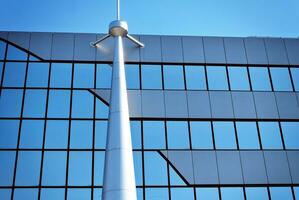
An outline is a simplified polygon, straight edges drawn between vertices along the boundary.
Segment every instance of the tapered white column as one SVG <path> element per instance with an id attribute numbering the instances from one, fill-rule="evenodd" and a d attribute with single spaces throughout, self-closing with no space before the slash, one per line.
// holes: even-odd
<path id="1" fill-rule="evenodd" d="M 102 196 L 102 200 L 136 200 L 136 188 L 134 170 L 133 156 L 131 138 L 128 105 L 124 61 L 123 39 L 122 36 L 114 36 L 114 57 L 112 73 L 112 86 L 109 113 L 109 118 L 108 129 L 105 158 L 104 177 L 104 182 Z"/>

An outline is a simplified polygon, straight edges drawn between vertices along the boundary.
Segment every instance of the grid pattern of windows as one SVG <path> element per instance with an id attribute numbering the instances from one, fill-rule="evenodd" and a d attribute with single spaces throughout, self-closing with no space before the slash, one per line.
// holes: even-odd
<path id="1" fill-rule="evenodd" d="M 108 111 L 108 107 L 91 94 L 87 89 L 94 88 L 111 88 L 111 65 L 106 63 L 49 63 L 39 61 L 13 46 L 0 42 L 0 78 L 1 83 L 0 110 L 0 199 L 30 200 L 65 199 L 69 200 L 82 199 L 100 199 L 102 191 Z M 299 196 L 299 187 L 276 186 L 272 187 L 262 186 L 256 187 L 200 187 L 187 185 L 183 179 L 160 154 L 157 150 L 214 150 L 218 149 L 243 150 L 275 149 L 280 150 L 299 150 L 299 140 L 298 135 L 299 121 L 260 121 L 164 120 L 160 119 L 150 120 L 132 119 L 131 126 L 136 183 L 139 200 L 162 199 L 180 200 L 185 199 L 294 199 Z M 163 65 L 130 64 L 126 65 L 127 84 L 129 89 L 201 90 L 286 91 L 299 91 L 299 69 L 292 67 L 203 66 Z"/>

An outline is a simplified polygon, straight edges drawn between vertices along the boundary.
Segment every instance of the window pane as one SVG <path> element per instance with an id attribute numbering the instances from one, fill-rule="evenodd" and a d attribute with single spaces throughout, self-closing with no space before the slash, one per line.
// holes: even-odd
<path id="1" fill-rule="evenodd" d="M 138 152 L 134 151 L 133 153 L 134 163 L 135 177 L 136 185 L 141 186 L 142 186 L 143 182 L 142 173 L 142 152 Z"/>
<path id="2" fill-rule="evenodd" d="M 97 76 L 96 84 L 96 88 L 111 88 L 112 70 L 112 66 L 111 66 L 107 64 L 97 64 L 97 72 L 96 76 Z"/>
<path id="3" fill-rule="evenodd" d="M 7 56 L 7 58 L 5 59 L 10 60 L 27 60 L 27 53 L 22 50 L 11 45 L 8 45 Z"/>
<path id="4" fill-rule="evenodd" d="M 260 149 L 259 141 L 256 123 L 254 122 L 236 122 L 236 127 L 238 136 L 239 148 L 242 149 Z"/>
<path id="5" fill-rule="evenodd" d="M 139 121 L 131 121 L 130 123 L 132 139 L 132 143 L 133 149 L 141 149 L 141 122 Z"/>
<path id="6" fill-rule="evenodd" d="M 66 161 L 67 157 L 66 152 L 49 152 L 47 150 L 44 154 L 43 172 L 42 179 L 42 185 L 49 186 L 61 186 L 65 185 L 66 181 Z"/>
<path id="7" fill-rule="evenodd" d="M 48 117 L 57 117 L 55 118 L 62 117 L 67 118 L 69 117 L 70 105 L 70 91 L 66 90 L 51 90 L 49 91 L 48 110 Z"/>
<path id="8" fill-rule="evenodd" d="M 72 64 L 62 63 L 52 63 L 51 70 L 51 74 L 50 87 L 59 88 L 70 88 L 71 86 L 72 67 Z"/>
<path id="9" fill-rule="evenodd" d="M 270 190 L 271 200 L 293 200 L 291 188 L 289 187 L 270 187 Z"/>
<path id="10" fill-rule="evenodd" d="M 27 75 L 27 80 L 26 85 L 29 87 L 47 87 L 48 85 L 49 66 L 49 64 L 47 63 L 29 63 Z"/>
<path id="11" fill-rule="evenodd" d="M 101 199 L 102 195 L 102 188 L 94 188 L 93 193 L 93 200 L 101 200 L 102 198 Z"/>
<path id="12" fill-rule="evenodd" d="M 206 82 L 205 71 L 204 66 L 185 66 L 186 85 L 186 86 L 188 90 L 205 90 L 207 89 Z"/>
<path id="13" fill-rule="evenodd" d="M 141 188 L 136 188 L 137 190 L 137 200 L 143 200 L 143 189 Z"/>
<path id="14" fill-rule="evenodd" d="M 45 188 L 41 190 L 41 200 L 64 200 L 65 194 L 65 189 L 61 189 L 55 188 L 56 189 L 49 188 L 51 189 L 47 188 Z"/>
<path id="15" fill-rule="evenodd" d="M 238 187 L 234 188 L 221 188 L 221 199 L 224 200 L 230 200 L 234 199 L 236 200 L 240 200 L 244 199 L 243 189 L 241 188 L 237 188 Z"/>
<path id="16" fill-rule="evenodd" d="M 162 89 L 162 79 L 161 66 L 159 65 L 142 65 L 141 69 L 142 73 L 142 89 Z"/>
<path id="17" fill-rule="evenodd" d="M 297 122 L 281 122 L 282 131 L 284 139 L 284 141 L 286 149 L 299 149 L 299 123 Z"/>
<path id="18" fill-rule="evenodd" d="M 270 71 L 273 85 L 274 91 L 293 91 L 292 85 L 290 77 L 288 68 L 270 68 Z"/>
<path id="19" fill-rule="evenodd" d="M 146 188 L 145 191 L 146 195 L 145 193 L 146 200 L 168 200 L 169 198 L 168 193 L 168 189 L 166 188 Z"/>
<path id="20" fill-rule="evenodd" d="M 68 193 L 67 200 L 87 200 L 91 198 L 91 190 L 89 189 L 84 189 L 86 188 L 82 189 L 83 188 L 77 189 L 77 188 L 75 189 L 71 188 L 73 189 L 68 189 Z"/>
<path id="21" fill-rule="evenodd" d="M 164 122 L 162 121 L 144 121 L 143 124 L 144 143 L 144 148 L 147 149 L 165 149 L 165 129 Z"/>
<path id="22" fill-rule="evenodd" d="M 22 87 L 24 86 L 25 78 L 26 67 L 26 63 L 16 62 L 7 62 L 5 66 L 5 69 L 3 81 L 3 86 L 10 87 Z"/>
<path id="23" fill-rule="evenodd" d="M 41 152 L 31 151 L 20 151 L 18 155 L 17 169 L 16 178 L 16 185 L 19 186 L 35 186 L 39 184 L 40 167 L 41 163 Z"/>
<path id="24" fill-rule="evenodd" d="M 173 149 L 189 149 L 190 147 L 189 140 L 188 123 L 183 121 L 184 122 L 174 121 L 167 121 L 166 126 L 167 124 L 167 130 L 168 148 Z"/>
<path id="25" fill-rule="evenodd" d="M 171 188 L 171 200 L 179 200 L 186 199 L 190 200 L 194 199 L 194 195 L 193 188 Z"/>
<path id="26" fill-rule="evenodd" d="M 22 102 L 23 90 L 7 89 L 3 89 L 1 94 L 0 103 L 0 117 L 19 117 L 20 115 Z"/>
<path id="27" fill-rule="evenodd" d="M 19 121 L 17 120 L 0 120 L 0 148 L 16 148 L 17 144 L 18 135 L 19 127 Z"/>
<path id="28" fill-rule="evenodd" d="M 245 188 L 246 190 L 246 200 L 267 200 L 269 199 L 268 196 L 267 188 L 263 187 L 259 187 L 251 188 L 253 187 L 249 187 Z"/>
<path id="29" fill-rule="evenodd" d="M 299 199 L 299 187 L 294 187 L 293 190 L 294 188 L 295 198 L 295 199 Z"/>
<path id="30" fill-rule="evenodd" d="M 1 162 L 0 169 L 0 186 L 11 186 L 13 183 L 13 178 L 15 159 L 15 152 L 13 151 L 0 151 L 0 158 Z"/>
<path id="31" fill-rule="evenodd" d="M 79 149 L 85 149 L 92 148 L 92 144 L 93 126 L 93 122 L 91 121 L 77 121 L 77 120 L 71 122 L 71 132 L 70 148 Z"/>
<path id="32" fill-rule="evenodd" d="M 140 85 L 139 72 L 139 65 L 127 64 L 129 65 L 125 65 L 126 78 L 127 88 L 130 89 L 140 89 Z"/>
<path id="33" fill-rule="evenodd" d="M 78 90 L 74 90 L 73 93 L 72 112 L 72 117 L 77 118 L 92 118 L 93 116 L 93 109 L 94 97 L 90 92 L 86 91 Z"/>
<path id="34" fill-rule="evenodd" d="M 15 189 L 14 196 L 14 200 L 37 200 L 38 198 L 38 189 L 31 189 L 25 188 L 27 189 L 19 188 L 17 189 Z"/>
<path id="35" fill-rule="evenodd" d="M 269 75 L 268 70 L 266 67 L 249 67 L 250 77 L 252 86 L 252 90 L 257 91 L 271 91 L 271 87 Z"/>
<path id="36" fill-rule="evenodd" d="M 282 149 L 282 142 L 280 133 L 279 126 L 277 122 L 259 122 L 259 127 L 261 140 L 263 149 Z"/>
<path id="37" fill-rule="evenodd" d="M 42 148 L 43 139 L 44 127 L 44 121 L 42 120 L 23 120 L 21 129 L 20 148 Z"/>
<path id="38" fill-rule="evenodd" d="M 10 200 L 11 198 L 11 189 L 0 189 L 0 199 L 5 200 Z"/>
<path id="39" fill-rule="evenodd" d="M 295 89 L 295 91 L 299 91 L 299 68 L 290 68 L 293 82 Z"/>
<path id="40" fill-rule="evenodd" d="M 207 70 L 208 84 L 209 90 L 227 90 L 229 89 L 228 84 L 227 78 L 226 69 L 225 67 L 215 66 L 210 66 L 206 68 L 208 69 Z"/>
<path id="41" fill-rule="evenodd" d="M 46 135 L 45 148 L 59 148 L 63 149 L 67 148 L 68 138 L 68 127 L 69 123 L 68 121 L 60 120 L 48 120 L 47 123 L 46 131 Z"/>
<path id="42" fill-rule="evenodd" d="M 247 67 L 228 67 L 228 69 L 230 84 L 231 90 L 250 90 L 250 88 L 248 76 L 247 71 Z"/>
<path id="43" fill-rule="evenodd" d="M 96 100 L 96 118 L 108 119 L 109 111 L 109 107 L 102 102 L 101 100 L 97 99 Z"/>
<path id="44" fill-rule="evenodd" d="M 169 173 L 170 181 L 170 185 L 175 186 L 182 185 L 182 186 L 186 185 L 186 184 L 178 174 L 177 174 L 172 167 L 169 167 Z"/>
<path id="45" fill-rule="evenodd" d="M 145 184 L 148 185 L 167 185 L 168 180 L 167 177 L 167 172 L 166 161 L 156 152 L 144 152 L 144 159 L 145 167 L 144 165 L 145 171 Z"/>
<path id="46" fill-rule="evenodd" d="M 94 88 L 94 64 L 75 64 L 74 69 L 74 75 L 73 84 L 74 88 Z"/>
<path id="47" fill-rule="evenodd" d="M 4 42 L 0 41 L 0 60 L 4 60 L 6 48 L 6 43 Z"/>
<path id="48" fill-rule="evenodd" d="M 47 91 L 45 90 L 35 90 L 27 89 L 25 93 L 25 100 L 23 114 L 24 117 L 45 117 L 46 103 Z"/>
<path id="49" fill-rule="evenodd" d="M 0 62 L 0 84 L 2 82 L 2 78 L 3 66 L 3 62 Z"/>
<path id="50" fill-rule="evenodd" d="M 216 149 L 235 149 L 237 148 L 235 136 L 235 132 L 233 122 L 213 122 L 214 135 L 215 139 L 215 143 Z"/>
<path id="51" fill-rule="evenodd" d="M 181 66 L 176 66 L 164 65 L 163 69 L 164 75 L 164 88 L 167 89 L 183 89 L 185 88 L 184 83 L 183 67 Z"/>
<path id="52" fill-rule="evenodd" d="M 192 148 L 197 149 L 213 149 L 213 140 L 212 136 L 211 123 L 209 122 L 190 122 L 190 127 L 192 144 Z"/>
<path id="53" fill-rule="evenodd" d="M 91 152 L 70 152 L 69 159 L 69 172 L 68 181 L 69 185 L 77 185 L 82 186 L 87 185 L 91 185 L 91 181 L 92 165 L 91 167 L 92 160 L 92 156 Z"/>
<path id="54" fill-rule="evenodd" d="M 216 188 L 196 188 L 196 195 L 198 200 L 219 200 L 219 198 L 218 189 Z"/>
<path id="55" fill-rule="evenodd" d="M 103 150 L 102 152 L 98 151 L 99 152 L 95 152 L 94 157 L 95 162 L 94 163 L 94 185 L 98 186 L 102 186 L 103 184 L 103 177 L 104 167 L 105 157 L 105 153 Z"/>
<path id="56" fill-rule="evenodd" d="M 95 126 L 95 148 L 98 149 L 105 149 L 106 145 L 107 128 L 107 121 L 96 121 Z"/>

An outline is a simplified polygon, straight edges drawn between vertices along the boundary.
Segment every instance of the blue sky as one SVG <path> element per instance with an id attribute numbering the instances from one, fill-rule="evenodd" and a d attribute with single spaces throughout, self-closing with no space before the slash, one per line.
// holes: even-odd
<path id="1" fill-rule="evenodd" d="M 299 0 L 122 0 L 121 17 L 129 22 L 129 33 L 148 34 L 181 35 L 226 36 L 262 36 L 285 37 L 299 37 Z M 115 18 L 115 0 L 1 0 L 0 25 L 0 30 L 5 31 L 34 31 L 57 32 L 69 32 L 100 33 L 107 32 L 108 23 Z"/>

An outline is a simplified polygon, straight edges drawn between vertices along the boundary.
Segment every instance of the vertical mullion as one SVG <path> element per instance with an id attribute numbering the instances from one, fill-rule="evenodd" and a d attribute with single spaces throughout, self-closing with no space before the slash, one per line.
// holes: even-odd
<path id="1" fill-rule="evenodd" d="M 269 78 L 271 87 L 271 91 L 274 91 L 274 88 L 271 75 L 271 71 L 269 66 L 265 67 L 267 68 Z"/>
<path id="2" fill-rule="evenodd" d="M 144 157 L 144 141 L 143 126 L 143 120 L 140 120 L 141 128 L 141 143 L 142 153 L 141 151 L 142 155 L 142 179 L 143 177 L 142 181 L 143 187 L 142 186 L 143 194 L 143 200 L 145 200 L 145 169 L 144 162 L 145 164 Z"/>
<path id="3" fill-rule="evenodd" d="M 281 124 L 280 120 L 279 122 L 277 122 L 279 127 L 280 135 L 283 147 L 283 151 L 284 150 L 286 149 L 284 140 L 283 133 L 281 125 Z"/>
<path id="4" fill-rule="evenodd" d="M 252 91 L 252 84 L 250 75 L 249 68 L 250 67 L 246 66 L 246 69 L 249 82 L 250 91 Z"/>
<path id="5" fill-rule="evenodd" d="M 240 150 L 239 141 L 238 140 L 238 136 L 236 124 L 236 121 L 234 121 L 232 122 L 234 127 L 234 133 L 235 131 L 234 135 L 235 133 L 235 139 L 237 147 L 237 150 Z"/>
<path id="6" fill-rule="evenodd" d="M 95 199 L 94 198 L 94 174 L 95 166 L 94 168 L 95 162 L 95 138 L 96 132 L 95 128 L 96 124 L 95 117 L 96 119 L 96 97 L 97 96 L 93 95 L 94 99 L 93 105 L 94 103 L 93 112 L 93 127 L 92 144 L 92 175 L 91 182 L 92 180 L 91 187 L 91 200 Z M 97 66 L 98 65 L 94 64 L 94 88 L 96 88 L 96 76 Z"/>
<path id="7" fill-rule="evenodd" d="M 292 88 L 293 93 L 294 92 L 296 92 L 295 89 L 294 81 L 292 76 L 291 69 L 290 67 L 287 67 L 290 79 Z"/>

